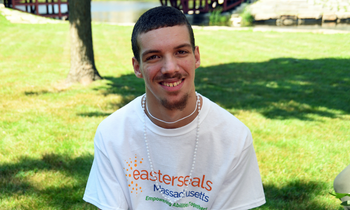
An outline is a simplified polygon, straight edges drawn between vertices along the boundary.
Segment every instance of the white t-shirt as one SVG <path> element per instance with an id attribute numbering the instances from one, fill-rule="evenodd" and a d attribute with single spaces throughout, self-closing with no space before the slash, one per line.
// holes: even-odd
<path id="1" fill-rule="evenodd" d="M 202 96 L 203 104 L 200 114 L 200 126 L 197 155 L 194 169 L 192 173 L 193 183 L 188 186 L 186 196 L 173 204 L 164 199 L 158 190 L 160 186 L 163 193 L 173 199 L 179 197 L 185 185 L 189 183 L 189 175 L 192 165 L 196 134 L 197 118 L 185 126 L 174 129 L 165 129 L 156 125 L 146 117 L 146 131 L 150 149 L 150 153 L 156 175 L 160 185 L 156 186 L 154 177 L 152 176 L 144 140 L 144 126 L 143 121 L 144 117 L 140 96 L 108 117 L 99 125 L 95 137 L 95 153 L 92 167 L 83 199 L 103 210 L 135 210 L 192 209 L 233 210 L 254 208 L 266 203 L 257 161 L 250 132 L 248 128 L 234 116 L 208 99 Z"/>

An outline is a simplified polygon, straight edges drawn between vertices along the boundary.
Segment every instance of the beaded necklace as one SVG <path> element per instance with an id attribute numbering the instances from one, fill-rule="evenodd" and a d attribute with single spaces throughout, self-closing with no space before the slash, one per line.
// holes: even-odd
<path id="1" fill-rule="evenodd" d="M 200 113 L 200 100 L 198 95 L 196 92 L 196 99 L 197 97 L 196 104 L 197 108 L 195 109 L 198 109 L 197 123 L 196 134 L 195 143 L 195 147 L 193 155 L 193 159 L 191 169 L 189 175 L 189 182 L 190 182 L 187 186 L 185 182 L 185 189 L 182 190 L 182 196 L 178 198 L 174 199 L 172 199 L 163 194 L 160 187 L 159 188 L 159 183 L 154 171 L 153 164 L 150 153 L 149 143 L 147 139 L 146 124 L 146 95 L 143 97 L 142 102 L 142 106 L 144 113 L 144 117 L 143 121 L 144 127 L 144 139 L 146 147 L 147 155 L 149 161 L 151 172 L 152 175 L 155 180 L 158 191 L 159 191 L 163 198 L 170 202 L 172 205 L 176 202 L 185 197 L 185 196 L 188 186 L 192 184 L 192 173 L 194 169 L 198 144 L 199 135 Z M 151 113 L 147 110 L 149 114 Z M 189 115 L 190 117 L 193 113 Z"/>
<path id="2" fill-rule="evenodd" d="M 148 108 L 147 103 L 146 105 L 146 109 L 150 117 L 160 122 L 162 122 L 168 124 L 173 124 L 183 120 L 193 115 L 197 109 L 198 101 L 197 99 L 196 104 L 194 111 L 190 114 L 189 115 L 175 121 L 171 122 L 165 121 L 155 117 L 151 114 Z"/>

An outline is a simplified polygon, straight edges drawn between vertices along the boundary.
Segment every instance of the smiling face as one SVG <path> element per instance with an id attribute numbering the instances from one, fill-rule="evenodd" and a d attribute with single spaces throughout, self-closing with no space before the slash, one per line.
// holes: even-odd
<path id="1" fill-rule="evenodd" d="M 188 100 L 190 98 L 195 100 L 195 88 L 194 84 L 195 70 L 200 64 L 200 56 L 198 47 L 197 46 L 193 52 L 188 30 L 185 25 L 176 25 L 178 26 L 160 28 L 138 35 L 138 42 L 140 50 L 140 62 L 135 58 L 132 59 L 135 75 L 140 78 L 143 78 L 145 82 L 147 100 L 149 106 L 156 106 L 161 105 L 170 110 L 177 109 L 181 110 L 185 108 Z"/>

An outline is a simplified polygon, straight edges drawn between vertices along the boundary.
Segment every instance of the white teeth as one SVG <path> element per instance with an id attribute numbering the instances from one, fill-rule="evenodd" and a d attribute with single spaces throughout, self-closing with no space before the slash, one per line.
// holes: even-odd
<path id="1" fill-rule="evenodd" d="M 165 83 L 164 81 L 163 85 L 170 87 L 175 87 L 179 85 L 182 81 L 180 79 L 180 81 L 173 83 Z"/>

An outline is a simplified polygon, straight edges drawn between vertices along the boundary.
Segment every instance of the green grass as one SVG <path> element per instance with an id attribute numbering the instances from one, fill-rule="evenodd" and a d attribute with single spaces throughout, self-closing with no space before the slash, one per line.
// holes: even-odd
<path id="1" fill-rule="evenodd" d="M 350 161 L 348 145 L 350 125 L 350 34 L 326 34 L 237 31 L 213 31 L 196 28 L 195 32 L 201 53 L 202 65 L 197 71 L 196 84 L 198 92 L 202 93 L 241 119 L 252 131 L 268 204 L 259 209 L 341 209 L 339 200 L 328 194 L 333 191 L 332 184 L 334 178 Z M 104 24 L 93 24 L 93 37 L 96 66 L 105 79 L 86 87 L 78 84 L 68 87 L 62 84 L 70 68 L 69 24 L 10 24 L 0 15 L 0 146 L 0 209 L 95 209 L 81 200 L 93 158 L 93 136 L 98 125 L 105 117 L 145 91 L 143 81 L 134 77 L 131 62 L 132 53 L 129 41 L 132 28 L 128 26 L 115 26 Z"/>

